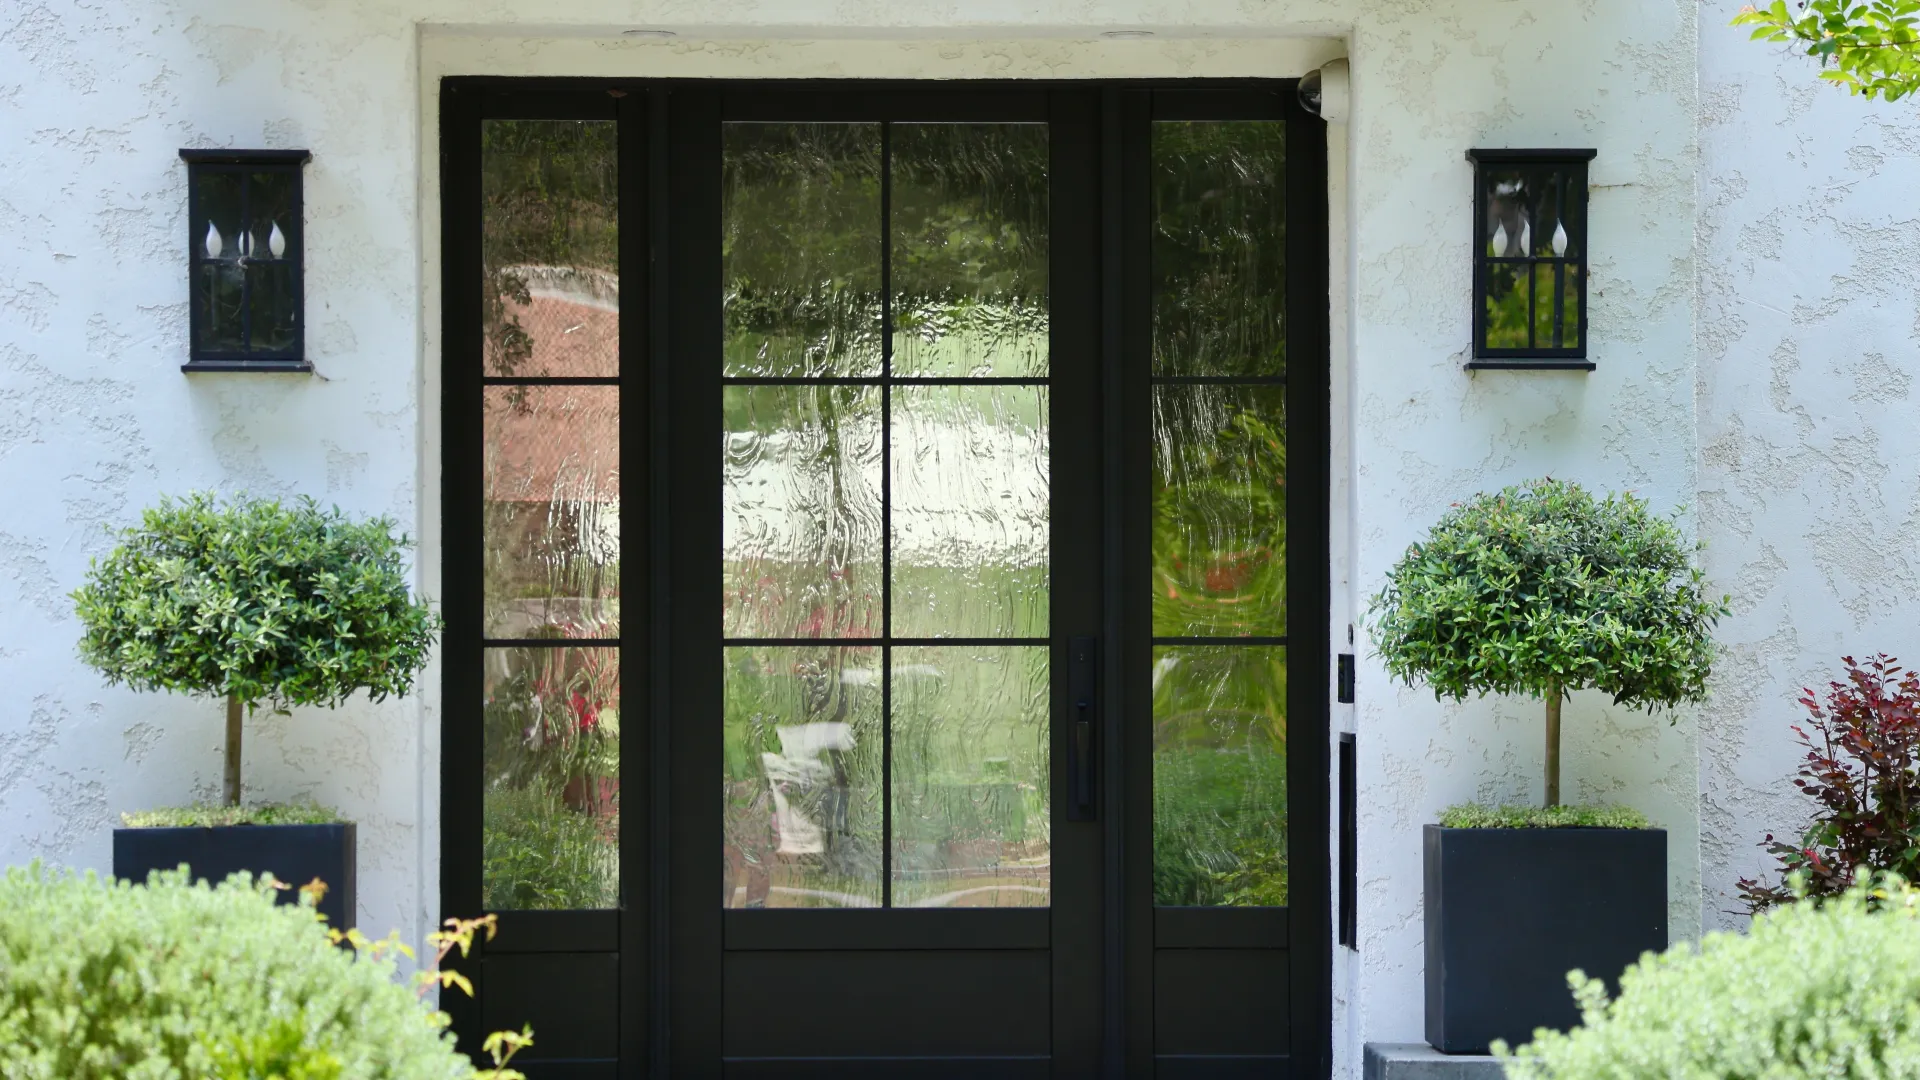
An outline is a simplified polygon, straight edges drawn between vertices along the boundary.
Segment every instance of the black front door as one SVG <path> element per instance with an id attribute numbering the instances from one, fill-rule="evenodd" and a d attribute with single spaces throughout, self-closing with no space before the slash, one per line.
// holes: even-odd
<path id="1" fill-rule="evenodd" d="M 502 932 L 470 963 L 478 1000 L 447 1002 L 463 1035 L 533 1023 L 527 1072 L 546 1076 L 1324 1076 L 1328 1027 L 1325 140 L 1284 83 L 1142 85 L 605 83 L 450 80 L 443 85 L 447 679 L 443 752 L 443 900 L 448 914 L 499 911 Z"/>

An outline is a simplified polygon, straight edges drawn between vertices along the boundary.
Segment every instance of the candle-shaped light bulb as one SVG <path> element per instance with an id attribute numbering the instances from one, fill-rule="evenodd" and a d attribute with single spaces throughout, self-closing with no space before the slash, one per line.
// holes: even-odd
<path id="1" fill-rule="evenodd" d="M 252 232 L 250 228 L 243 228 L 239 235 L 239 253 L 242 258 L 246 258 L 252 255 L 252 246 L 251 242 Z"/>
<path id="2" fill-rule="evenodd" d="M 1497 257 L 1505 257 L 1509 238 L 1503 222 L 1498 224 L 1492 239 L 1492 256 Z"/>
<path id="3" fill-rule="evenodd" d="M 1519 252 L 1520 256 L 1529 256 L 1533 255 L 1531 244 L 1531 229 L 1530 222 L 1523 220 L 1520 236 Z"/>
<path id="4" fill-rule="evenodd" d="M 204 243 L 206 256 L 210 259 L 218 259 L 224 248 L 224 241 L 221 234 L 213 222 L 210 220 Z"/>
<path id="5" fill-rule="evenodd" d="M 286 239 L 277 223 L 273 223 L 269 237 L 268 245 L 273 258 L 278 259 L 284 255 L 286 247 Z"/>
<path id="6" fill-rule="evenodd" d="M 1570 244 L 1569 237 L 1563 223 L 1558 223 L 1552 241 L 1552 247 L 1556 257 L 1565 257 Z"/>

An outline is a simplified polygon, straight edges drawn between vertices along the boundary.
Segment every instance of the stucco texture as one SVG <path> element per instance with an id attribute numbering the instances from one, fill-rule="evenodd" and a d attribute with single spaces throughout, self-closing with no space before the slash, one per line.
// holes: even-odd
<path id="1" fill-rule="evenodd" d="M 1749 44 L 1744 31 L 1722 27 L 1733 6 L 1719 3 L 1704 22 L 1700 52 L 1700 295 L 1698 408 L 1701 454 L 1698 507 L 1708 569 L 1733 602 L 1712 699 L 1701 718 L 1701 794 L 1706 923 L 1710 928 L 1742 923 L 1733 882 L 1773 868 L 1757 846 L 1767 831 L 1794 836 L 1809 818 L 1813 804 L 1789 785 L 1800 758 L 1788 728 L 1805 714 L 1795 702 L 1804 686 L 1819 689 L 1841 676 L 1841 657 L 1887 653 L 1920 663 L 1915 615 L 1920 589 L 1920 429 L 1915 423 L 1914 376 L 1920 369 L 1920 108 L 1913 100 L 1873 104 L 1816 81 L 1814 62 L 1781 47 Z"/>
<path id="2" fill-rule="evenodd" d="M 1733 876 L 1758 866 L 1751 843 L 1787 818 L 1791 689 L 1828 671 L 1839 652 L 1903 648 L 1895 620 L 1920 586 L 1910 549 L 1919 510 L 1909 392 L 1920 323 L 1911 192 L 1920 188 L 1912 107 L 1869 106 L 1817 88 L 1807 67 L 1723 28 L 1733 6 L 1681 0 L 1008 0 L 904 4 L 870 0 L 561 0 L 534 6 L 502 0 L 134 0 L 114 4 L 21 0 L 0 11 L 0 491 L 10 494 L 0 531 L 0 858 L 105 867 L 117 812 L 216 792 L 219 705 L 109 690 L 75 660 L 68 592 L 117 526 L 162 493 L 201 488 L 313 496 L 406 521 L 422 539 L 421 586 L 438 596 L 437 78 L 444 74 L 979 77 L 1295 75 L 1344 52 L 1353 62 L 1353 123 L 1334 133 L 1335 638 L 1342 641 L 1388 566 L 1450 502 L 1544 473 L 1641 493 L 1706 539 L 1709 571 L 1735 599 L 1715 701 L 1703 711 L 1652 718 L 1583 693 L 1566 710 L 1568 797 L 1628 802 L 1671 831 L 1672 926 L 1678 938 L 1720 921 Z M 1357 1071 L 1361 1042 L 1418 1040 L 1422 999 L 1419 826 L 1454 801 L 1539 798 L 1540 707 L 1520 700 L 1438 705 L 1426 691 L 1390 686 L 1360 635 L 1360 703 L 1334 719 L 1360 734 L 1361 947 L 1336 957 L 1336 1054 L 1342 1075 Z M 186 335 L 184 146 L 304 146 L 314 153 L 306 174 L 308 346 L 318 377 L 181 374 Z M 1592 374 L 1465 372 L 1469 331 L 1470 146 L 1592 146 Z M 361 925 L 419 936 L 437 916 L 438 674 L 415 699 L 259 720 L 249 732 L 249 790 L 333 802 L 361 823 Z M 679 28 L 675 41 L 620 39 L 634 25 Z M 1152 41 L 1097 41 L 1097 31 L 1145 27 Z"/>

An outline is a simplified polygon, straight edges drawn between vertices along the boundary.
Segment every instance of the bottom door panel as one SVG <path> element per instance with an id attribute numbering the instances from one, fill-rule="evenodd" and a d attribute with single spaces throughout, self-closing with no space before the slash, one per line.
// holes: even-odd
<path id="1" fill-rule="evenodd" d="M 481 963 L 482 1032 L 517 1030 L 531 1024 L 535 1041 L 513 1061 L 533 1078 L 536 1064 L 546 1062 L 556 1067 L 536 1074 L 555 1078 L 602 1075 L 587 1066 L 597 1061 L 611 1063 L 618 1058 L 620 1024 L 619 953 L 561 953 L 489 955 Z"/>
<path id="2" fill-rule="evenodd" d="M 1044 950 L 791 951 L 727 954 L 724 963 L 724 1050 L 730 1074 L 751 1064 L 740 1059 L 887 1058 L 1043 1058 L 1050 1052 L 1051 1000 L 1050 954 Z"/>
<path id="3" fill-rule="evenodd" d="M 1195 1055 L 1253 1056 L 1286 1054 L 1290 1046 L 1290 968 L 1286 949 L 1159 949 L 1154 954 L 1154 1014 L 1156 1055 L 1188 1057 Z"/>

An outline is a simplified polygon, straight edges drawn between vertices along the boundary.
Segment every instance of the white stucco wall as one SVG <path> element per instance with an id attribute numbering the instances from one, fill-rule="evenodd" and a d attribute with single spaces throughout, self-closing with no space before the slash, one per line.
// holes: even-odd
<path id="1" fill-rule="evenodd" d="M 94 7 L 23 0 L 0 8 L 0 491 L 0 681 L 0 863 L 32 858 L 104 868 L 116 813 L 216 790 L 219 706 L 108 690 L 74 659 L 68 592 L 106 535 L 161 493 L 203 487 L 318 496 L 359 512 L 393 514 L 424 539 L 423 587 L 437 597 L 437 77 L 451 73 L 755 76 L 1020 77 L 1294 75 L 1345 52 L 1353 61 L 1353 123 L 1334 133 L 1335 639 L 1404 547 L 1453 500 L 1546 472 L 1640 492 L 1664 510 L 1695 506 L 1714 575 L 1735 597 L 1727 663 L 1714 704 L 1671 725 L 1582 696 L 1567 711 L 1568 794 L 1635 804 L 1671 831 L 1672 928 L 1682 938 L 1717 920 L 1733 877 L 1758 865 L 1749 844 L 1780 818 L 1791 688 L 1823 674 L 1841 651 L 1902 650 L 1898 612 L 1920 587 L 1910 550 L 1919 511 L 1908 390 L 1920 325 L 1911 193 L 1920 179 L 1912 107 L 1869 106 L 1814 87 L 1806 67 L 1722 29 L 1732 0 L 1268 0 L 1043 0 L 917 5 L 868 0 L 554 0 L 534 8 L 501 0 L 146 0 Z M 1538 797 L 1541 733 L 1537 706 L 1514 701 L 1439 706 L 1423 691 L 1390 688 L 1362 643 L 1361 702 L 1333 723 L 1361 733 L 1361 951 L 1336 954 L 1336 1054 L 1346 1071 L 1364 1040 L 1418 1040 L 1421 1031 L 1419 826 L 1453 801 Z M 184 146 L 307 146 L 309 351 L 321 377 L 185 375 Z M 1470 146 L 1593 146 L 1593 374 L 1466 373 Z M 437 673 L 414 700 L 261 721 L 249 734 L 248 785 L 263 796 L 320 798 L 361 821 L 361 924 L 420 936 L 437 914 Z M 617 38 L 623 26 L 680 28 L 670 43 Z M 1144 25 L 1152 41 L 1094 41 L 1096 31 Z"/>
<path id="2" fill-rule="evenodd" d="M 1840 678 L 1840 657 L 1887 653 L 1920 663 L 1920 437 L 1913 380 L 1920 366 L 1920 111 L 1914 102 L 1870 103 L 1815 81 L 1813 61 L 1780 48 L 1748 44 L 1745 32 L 1720 26 L 1733 5 L 1722 2 L 1702 25 L 1700 44 L 1701 117 L 1699 393 L 1701 527 L 1710 573 L 1733 600 L 1713 700 L 1701 719 L 1704 905 L 1708 927 L 1741 923 L 1732 883 L 1773 867 L 1756 845 L 1769 830 L 1791 836 L 1807 821 L 1812 803 L 1789 786 L 1798 758 L 1787 725 L 1800 721 L 1799 690 Z"/>

